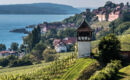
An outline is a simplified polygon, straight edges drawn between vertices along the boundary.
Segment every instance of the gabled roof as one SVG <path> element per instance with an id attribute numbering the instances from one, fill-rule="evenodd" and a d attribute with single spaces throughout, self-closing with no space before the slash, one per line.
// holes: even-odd
<path id="1" fill-rule="evenodd" d="M 91 31 L 92 32 L 93 31 L 90 26 L 86 21 L 85 18 L 84 20 L 80 26 L 77 30 L 78 31 Z"/>

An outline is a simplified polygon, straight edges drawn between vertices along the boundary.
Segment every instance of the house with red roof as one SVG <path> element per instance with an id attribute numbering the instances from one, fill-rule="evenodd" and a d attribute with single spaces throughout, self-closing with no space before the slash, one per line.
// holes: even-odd
<path id="1" fill-rule="evenodd" d="M 67 48 L 68 45 L 74 45 L 76 42 L 76 38 L 74 37 L 67 37 L 62 40 L 60 39 L 54 39 L 53 44 L 53 45 L 55 48 L 56 52 L 67 52 L 68 49 Z"/>
<path id="2" fill-rule="evenodd" d="M 0 53 L 0 57 L 6 57 L 10 55 L 18 56 L 18 53 L 15 51 L 1 51 Z"/>

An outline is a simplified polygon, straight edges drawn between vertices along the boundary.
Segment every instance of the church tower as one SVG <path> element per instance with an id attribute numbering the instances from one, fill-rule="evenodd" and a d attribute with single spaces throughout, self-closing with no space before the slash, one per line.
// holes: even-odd
<path id="1" fill-rule="evenodd" d="M 85 19 L 77 30 L 77 36 L 78 50 L 78 58 L 85 57 L 89 57 L 91 52 L 91 42 L 92 34 L 93 30 L 91 29 L 89 25 L 86 21 Z"/>

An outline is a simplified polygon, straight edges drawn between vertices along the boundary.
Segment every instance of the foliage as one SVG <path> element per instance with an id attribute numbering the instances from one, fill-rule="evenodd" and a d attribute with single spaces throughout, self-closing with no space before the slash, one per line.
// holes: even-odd
<path id="1" fill-rule="evenodd" d="M 19 44 L 15 42 L 12 43 L 10 49 L 11 47 L 11 50 L 15 51 L 19 50 L 18 49 Z"/>
<path id="2" fill-rule="evenodd" d="M 9 60 L 5 58 L 6 59 L 2 58 L 0 60 L 0 66 L 4 67 L 8 65 L 9 64 Z"/>
<path id="3" fill-rule="evenodd" d="M 0 51 L 6 50 L 6 48 L 5 44 L 0 44 Z"/>
<path id="4" fill-rule="evenodd" d="M 130 12 L 127 11 L 123 12 L 123 16 L 120 18 L 112 22 L 111 22 L 109 26 L 110 26 L 110 32 L 109 30 L 110 34 L 114 29 L 114 32 L 118 35 L 120 35 L 121 34 L 129 28 L 130 28 L 129 24 L 130 26 L 130 20 L 129 13 Z"/>
<path id="5" fill-rule="evenodd" d="M 72 28 L 66 28 L 63 30 L 58 30 L 57 35 L 57 37 L 62 39 L 66 37 L 76 37 L 76 29 Z"/>
<path id="6" fill-rule="evenodd" d="M 52 29 L 48 30 L 45 34 L 42 34 L 41 39 L 41 40 L 44 44 L 47 48 L 48 47 L 54 48 L 53 43 L 54 38 L 62 39 L 66 37 L 76 37 L 76 29 L 74 28 L 65 28 L 64 30 L 60 30 L 56 31 L 56 29 Z"/>
<path id="7" fill-rule="evenodd" d="M 46 46 L 41 42 L 40 42 L 37 44 L 36 45 L 33 49 L 31 53 L 31 55 L 34 57 L 32 57 L 34 61 L 39 61 L 43 59 L 42 52 L 45 50 Z"/>
<path id="8" fill-rule="evenodd" d="M 119 56 L 121 45 L 120 47 L 120 42 L 116 36 L 112 34 L 110 34 L 102 38 L 100 42 L 98 47 L 100 52 L 101 60 L 102 58 L 103 63 L 105 63 L 105 64 L 111 61 L 111 60 L 120 59 L 120 54 Z"/>
<path id="9" fill-rule="evenodd" d="M 75 49 L 73 44 L 68 44 L 67 47 L 68 50 L 66 51 L 74 51 L 74 49 Z"/>
<path id="10" fill-rule="evenodd" d="M 40 40 L 41 38 L 41 31 L 39 26 L 35 27 L 33 31 L 30 33 L 29 34 L 28 36 L 27 36 L 23 39 L 24 43 L 24 45 L 28 50 L 30 52 Z"/>
<path id="11" fill-rule="evenodd" d="M 66 24 L 71 23 L 73 23 L 77 26 L 79 26 L 80 23 L 81 25 L 82 19 L 83 21 L 82 14 L 75 14 L 75 15 L 70 17 L 63 20 L 62 23 Z"/>
<path id="12" fill-rule="evenodd" d="M 124 32 L 122 33 L 125 34 L 130 34 L 130 28 Z"/>
<path id="13" fill-rule="evenodd" d="M 130 15 L 129 17 L 130 12 L 129 11 L 125 11 L 124 10 L 123 15 L 121 19 L 124 23 L 125 22 L 130 21 Z"/>
<path id="14" fill-rule="evenodd" d="M 91 59 L 87 59 L 81 58 L 82 59 L 78 59 L 74 65 L 63 75 L 61 80 L 75 80 L 79 78 L 83 72 L 84 70 L 88 68 L 88 70 L 90 66 L 94 63 L 96 63 L 96 61 Z"/>
<path id="15" fill-rule="evenodd" d="M 96 71 L 94 75 L 90 77 L 90 79 L 88 80 L 113 80 L 118 71 L 121 67 L 121 61 L 117 60 L 114 61 L 110 62 L 112 63 L 108 63 L 106 67 L 99 71 Z"/>
<path id="16" fill-rule="evenodd" d="M 121 34 L 127 30 L 128 30 L 129 27 L 130 29 L 130 20 L 129 22 L 125 22 L 121 24 L 116 28 L 115 29 L 115 33 L 119 35 L 120 34 Z"/>
<path id="17" fill-rule="evenodd" d="M 56 53 L 56 51 L 52 49 L 47 49 L 49 48 L 45 49 L 45 52 L 44 50 L 43 55 L 45 62 L 53 61 L 57 58 Z"/>
<path id="18" fill-rule="evenodd" d="M 127 66 L 119 70 L 120 73 L 117 75 L 119 75 L 118 79 L 119 78 L 122 80 L 129 80 L 130 78 L 130 74 L 129 76 L 130 72 L 130 65 Z M 124 76 L 124 74 L 125 74 L 125 75 Z"/>
<path id="19" fill-rule="evenodd" d="M 30 60 L 18 59 L 20 60 L 15 60 L 11 62 L 9 66 L 12 67 L 23 66 L 28 65 L 32 65 L 32 62 Z"/>
<path id="20" fill-rule="evenodd" d="M 7 66 L 11 67 L 22 66 L 27 65 L 31 65 L 32 63 L 28 57 L 26 57 L 26 56 L 21 59 L 18 59 L 18 57 L 11 55 L 9 56 L 8 56 L 5 58 L 0 59 L 0 66 L 6 67 Z"/>
<path id="21" fill-rule="evenodd" d="M 22 52 L 26 51 L 25 50 L 25 46 L 22 44 L 21 43 L 19 50 Z"/>
<path id="22" fill-rule="evenodd" d="M 81 71 L 85 69 L 86 67 L 87 69 L 89 65 L 95 62 L 95 60 L 89 59 L 80 59 L 77 61 L 73 58 L 72 57 L 68 57 L 68 58 L 60 60 L 57 60 L 53 62 L 49 65 L 44 66 L 44 65 L 40 67 L 38 66 L 32 69 L 31 67 L 31 69 L 28 73 L 28 70 L 26 73 L 26 70 L 23 70 L 19 72 L 20 71 L 16 72 L 18 71 L 14 72 L 9 72 L 2 74 L 0 74 L 0 79 L 5 80 L 11 80 L 9 79 L 18 80 L 38 80 L 36 79 L 41 80 L 65 80 L 65 78 L 63 78 L 63 75 L 66 75 L 68 72 L 73 72 L 72 74 L 74 74 L 74 75 L 71 76 L 75 76 L 72 78 L 75 79 L 80 75 Z M 74 73 L 73 70 L 70 70 L 72 69 L 76 70 L 78 69 L 78 74 L 76 73 L 75 75 Z M 67 77 L 67 79 L 71 80 L 72 79 L 71 77 Z M 86 62 L 86 64 L 83 63 Z M 81 66 L 76 66 L 79 65 Z M 71 73 L 70 73 L 69 74 L 71 75 Z M 85 65 L 82 65 L 83 64 Z"/>
<path id="23" fill-rule="evenodd" d="M 69 57 L 64 59 L 62 57 L 62 60 L 57 60 L 53 62 L 49 63 L 45 63 L 41 65 L 42 64 L 39 64 L 35 65 L 35 69 L 33 64 L 33 67 L 29 67 L 27 70 L 24 66 L 21 70 L 15 68 L 15 72 L 14 70 L 11 72 L 5 72 L 4 74 L 0 74 L 0 80 L 11 80 L 9 79 L 14 80 L 38 80 L 36 79 L 41 80 L 41 79 L 44 80 L 57 79 L 59 73 L 60 74 L 62 75 L 63 74 L 65 69 L 68 69 L 68 67 L 71 67 L 72 63 L 76 60 L 73 59 L 73 57 Z M 71 64 L 69 64 L 70 62 Z M 48 65 L 49 64 L 51 65 Z"/>

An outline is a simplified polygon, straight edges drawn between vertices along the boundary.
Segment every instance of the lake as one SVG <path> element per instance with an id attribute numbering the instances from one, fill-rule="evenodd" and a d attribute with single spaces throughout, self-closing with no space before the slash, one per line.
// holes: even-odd
<path id="1" fill-rule="evenodd" d="M 40 23 L 43 23 L 44 21 L 49 22 L 61 21 L 62 20 L 69 17 L 70 16 L 74 15 L 72 14 L 70 15 L 0 15 L 0 43 L 1 43 L 5 44 L 7 48 L 9 48 L 12 42 L 16 42 L 20 44 L 22 44 L 23 40 L 22 42 L 22 37 L 25 36 L 26 36 L 26 34 L 20 33 L 15 33 L 9 32 L 10 30 L 19 28 L 23 28 L 29 25 L 34 25 L 32 24 L 36 25 Z"/>

